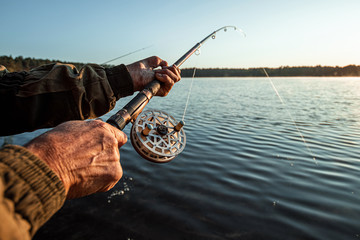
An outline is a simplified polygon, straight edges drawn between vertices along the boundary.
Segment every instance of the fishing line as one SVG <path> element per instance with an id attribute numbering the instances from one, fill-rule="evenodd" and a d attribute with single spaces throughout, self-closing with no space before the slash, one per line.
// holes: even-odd
<path id="1" fill-rule="evenodd" d="M 263 70 L 265 73 L 265 74 L 269 80 L 276 94 L 280 100 L 280 101 L 283 105 L 291 119 L 297 131 L 306 147 L 308 151 L 312 157 L 316 165 L 318 165 L 318 163 L 314 155 L 306 141 L 303 135 L 297 125 L 296 122 L 293 117 L 287 106 L 280 95 L 272 80 L 269 75 L 265 69 L 264 67 Z"/>
<path id="2" fill-rule="evenodd" d="M 149 48 L 153 46 L 154 45 L 149 45 L 151 46 L 144 47 L 131 52 L 125 54 L 110 60 L 105 62 L 99 65 L 104 65 L 111 62 L 116 60 L 130 55 L 144 50 Z"/>
<path id="3" fill-rule="evenodd" d="M 225 26 L 221 28 L 220 28 L 209 35 L 204 39 L 196 45 L 195 45 L 193 49 L 188 52 L 193 51 L 196 56 L 200 55 L 201 53 L 200 47 L 209 39 L 216 39 L 216 34 L 222 30 L 226 33 L 228 29 L 232 29 L 237 32 L 242 34 L 245 38 L 246 36 L 246 35 L 244 31 L 235 26 Z M 182 118 L 182 121 L 185 121 L 184 120 L 189 102 L 190 97 L 192 89 L 196 71 L 196 68 L 194 68 L 192 79 L 189 89 L 187 98 L 185 106 L 184 111 Z M 185 61 L 187 59 L 186 57 Z"/>
<path id="4" fill-rule="evenodd" d="M 192 79 L 189 89 L 187 98 L 183 114 L 182 119 L 183 122 L 185 117 L 186 111 L 188 106 L 191 93 L 193 84 L 196 71 L 196 68 L 194 68 L 193 75 L 192 74 Z"/>

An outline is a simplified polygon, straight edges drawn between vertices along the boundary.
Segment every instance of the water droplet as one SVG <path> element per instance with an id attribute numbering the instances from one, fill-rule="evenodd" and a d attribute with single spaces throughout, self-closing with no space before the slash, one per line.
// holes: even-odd
<path id="1" fill-rule="evenodd" d="M 225 33 L 227 30 L 227 28 L 225 28 L 224 31 Z"/>
<path id="2" fill-rule="evenodd" d="M 212 35 L 212 39 L 215 39 L 217 37 L 214 35 Z"/>

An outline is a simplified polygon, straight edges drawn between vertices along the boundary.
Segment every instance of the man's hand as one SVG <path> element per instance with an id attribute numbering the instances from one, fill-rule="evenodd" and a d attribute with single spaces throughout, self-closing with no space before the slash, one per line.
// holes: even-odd
<path id="1" fill-rule="evenodd" d="M 126 143 L 127 137 L 123 132 L 104 122 L 97 120 L 91 121 L 71 121 L 61 124 L 53 129 L 34 139 L 24 146 L 46 162 L 51 169 L 57 174 L 64 184 L 68 199 L 82 197 L 97 192 L 109 191 L 119 180 L 122 176 L 123 172 L 119 161 L 120 157 L 119 148 Z"/>
<path id="2" fill-rule="evenodd" d="M 139 91 L 143 89 L 147 84 L 155 79 L 155 78 L 164 83 L 158 92 L 156 96 L 166 96 L 169 92 L 174 84 L 181 79 L 180 72 L 179 68 L 175 66 L 168 66 L 167 62 L 158 57 L 154 56 L 139 61 L 126 66 L 133 80 L 134 90 Z M 160 69 L 153 70 L 158 67 L 162 67 Z"/>

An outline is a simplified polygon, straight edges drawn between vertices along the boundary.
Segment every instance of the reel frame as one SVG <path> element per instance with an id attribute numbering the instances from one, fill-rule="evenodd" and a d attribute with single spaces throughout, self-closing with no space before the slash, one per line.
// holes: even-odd
<path id="1" fill-rule="evenodd" d="M 182 127 L 178 127 L 179 124 L 174 117 L 164 111 L 152 109 L 149 109 L 139 114 L 133 124 L 130 135 L 131 142 L 135 150 L 145 159 L 157 163 L 165 163 L 172 160 L 184 150 L 186 143 L 186 136 Z"/>

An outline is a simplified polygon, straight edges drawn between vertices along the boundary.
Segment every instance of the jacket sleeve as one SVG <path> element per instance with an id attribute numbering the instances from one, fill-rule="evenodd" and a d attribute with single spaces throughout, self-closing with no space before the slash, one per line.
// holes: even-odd
<path id="1" fill-rule="evenodd" d="M 95 64 L 91 64 L 85 65 L 79 72 L 73 65 L 57 63 L 42 66 L 31 70 L 28 72 L 18 72 L 10 73 L 3 69 L 0 72 L 0 105 L 3 126 L 0 130 L 0 135 L 5 136 L 27 131 L 32 131 L 41 128 L 53 127 L 65 121 L 72 120 L 80 120 L 99 117 L 114 108 L 116 102 L 119 98 L 133 94 L 133 84 L 129 73 L 125 65 L 121 65 L 111 68 L 104 68 Z"/>
<path id="2" fill-rule="evenodd" d="M 0 239 L 6 240 L 9 239 L 30 239 L 43 224 L 56 212 L 61 208 L 65 201 L 65 192 L 63 184 L 54 172 L 41 160 L 26 149 L 22 147 L 13 145 L 8 145 L 0 150 Z"/>

